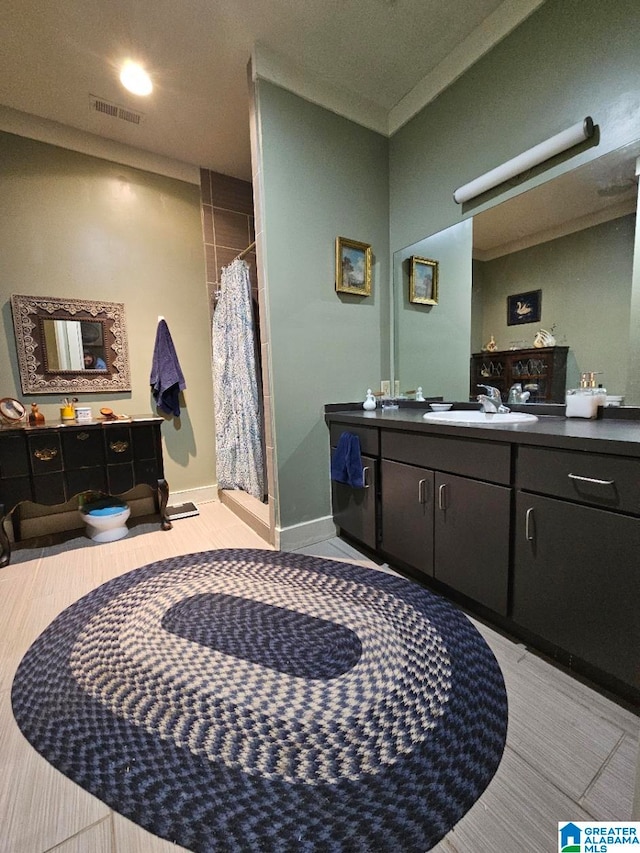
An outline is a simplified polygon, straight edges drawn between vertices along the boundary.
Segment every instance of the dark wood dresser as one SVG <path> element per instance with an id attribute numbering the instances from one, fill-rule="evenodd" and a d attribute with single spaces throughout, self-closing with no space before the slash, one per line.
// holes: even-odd
<path id="1" fill-rule="evenodd" d="M 12 549 L 3 523 L 25 500 L 49 506 L 64 503 L 86 492 L 118 496 L 140 485 L 148 485 L 154 492 L 162 529 L 167 531 L 172 526 L 166 514 L 169 491 L 164 475 L 161 436 L 162 418 L 150 416 L 122 420 L 37 426 L 2 426 L 0 430 L 0 567 L 9 564 Z M 15 539 L 19 539 L 19 511 L 14 517 Z"/>

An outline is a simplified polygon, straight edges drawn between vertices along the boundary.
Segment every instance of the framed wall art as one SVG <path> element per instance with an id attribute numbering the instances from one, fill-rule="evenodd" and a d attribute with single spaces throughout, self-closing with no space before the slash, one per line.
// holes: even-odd
<path id="1" fill-rule="evenodd" d="M 371 275 L 372 257 L 372 250 L 369 244 L 337 236 L 336 241 L 336 292 L 355 294 L 362 296 L 370 296 L 372 289 Z"/>
<path id="2" fill-rule="evenodd" d="M 409 299 L 411 303 L 434 305 L 438 305 L 438 262 L 434 260 L 413 256 L 409 260 L 410 265 L 409 272 Z"/>
<path id="3" fill-rule="evenodd" d="M 539 322 L 541 317 L 541 290 L 532 291 L 516 294 L 507 297 L 507 325 L 519 325 L 534 322 Z"/>

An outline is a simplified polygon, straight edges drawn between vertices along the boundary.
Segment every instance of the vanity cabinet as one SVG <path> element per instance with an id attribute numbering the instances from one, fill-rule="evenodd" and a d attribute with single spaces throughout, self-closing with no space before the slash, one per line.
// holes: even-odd
<path id="1" fill-rule="evenodd" d="M 5 519 L 13 514 L 22 502 L 28 501 L 47 506 L 62 504 L 85 492 L 121 495 L 138 485 L 147 485 L 155 491 L 163 529 L 170 529 L 171 524 L 166 515 L 168 488 L 164 475 L 160 428 L 161 418 L 148 417 L 130 421 L 32 427 L 28 426 L 0 428 L 0 567 L 10 562 L 10 544 L 4 525 Z M 19 513 L 14 515 L 14 528 L 19 539 Z"/>
<path id="2" fill-rule="evenodd" d="M 529 402 L 564 403 L 566 388 L 566 368 L 568 347 L 555 346 L 549 347 L 475 353 L 471 356 L 470 369 L 470 398 L 475 399 L 480 391 L 478 384 L 494 386 L 500 390 L 503 402 L 507 402 L 509 391 L 513 384 L 521 383 L 523 391 L 530 391 Z"/>
<path id="3" fill-rule="evenodd" d="M 381 504 L 382 508 L 381 531 L 381 548 L 385 553 L 430 576 L 434 576 L 434 472 L 423 468 L 383 459 L 381 463 Z"/>
<path id="4" fill-rule="evenodd" d="M 349 427 L 335 423 L 331 428 L 331 454 L 335 451 L 340 435 L 347 430 L 357 435 L 360 443 L 363 473 L 364 488 L 354 488 L 346 484 L 332 481 L 332 501 L 334 522 L 339 529 L 374 551 L 378 546 L 378 518 L 379 510 L 378 505 L 379 483 L 378 471 L 379 435 L 377 429 L 361 427 Z"/>
<path id="5" fill-rule="evenodd" d="M 346 490 L 333 483 L 334 519 L 341 530 L 371 548 L 392 566 L 421 575 L 441 593 L 464 596 L 464 603 L 505 630 L 635 703 L 640 697 L 640 422 L 616 417 L 587 421 L 551 417 L 517 428 L 456 427 L 426 424 L 419 409 L 392 413 L 326 413 L 334 445 L 343 430 L 358 432 L 366 449 L 362 461 L 374 474 L 370 490 Z"/>
<path id="6" fill-rule="evenodd" d="M 419 570 L 502 615 L 507 615 L 509 559 L 509 539 L 503 533 L 509 527 L 511 492 L 509 486 L 511 452 L 507 444 L 484 445 L 481 449 L 476 443 L 445 437 L 410 435 L 393 431 L 381 431 L 381 548 L 385 554 Z M 508 485 L 485 482 L 494 479 Z M 419 462 L 425 466 L 407 463 Z"/>
<path id="7" fill-rule="evenodd" d="M 523 447 L 518 458 L 512 620 L 563 650 L 635 687 L 640 689 L 640 612 L 638 606 L 640 596 L 640 459 L 620 459 L 613 456 Z"/>

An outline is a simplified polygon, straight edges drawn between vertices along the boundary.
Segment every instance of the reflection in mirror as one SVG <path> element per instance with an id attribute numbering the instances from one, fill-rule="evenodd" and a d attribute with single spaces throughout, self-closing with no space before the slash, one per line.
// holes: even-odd
<path id="1" fill-rule="evenodd" d="M 88 321 L 40 319 L 44 345 L 46 373 L 76 372 L 88 370 L 107 370 L 106 355 L 103 342 L 104 336 L 101 321 L 92 322 Z"/>
<path id="2" fill-rule="evenodd" d="M 628 319 L 639 294 L 634 295 L 633 267 L 637 201 L 636 161 L 640 153 L 640 141 L 603 156 L 550 181 L 484 211 L 473 217 L 473 289 L 469 288 L 471 328 L 466 327 L 466 305 L 460 305 L 457 323 L 446 320 L 457 347 L 466 353 L 467 400 L 469 354 L 480 351 L 493 334 L 500 350 L 531 347 L 540 328 L 552 331 L 558 345 L 568 346 L 566 387 L 575 387 L 582 371 L 599 371 L 598 379 L 610 394 L 627 395 L 625 402 L 637 404 L 628 393 L 633 377 L 626 375 L 632 352 L 640 348 L 638 323 Z M 406 361 L 415 349 L 426 358 L 425 339 L 443 338 L 436 307 L 418 327 L 407 318 L 401 299 L 395 298 L 396 375 L 405 387 L 404 375 L 414 370 Z M 508 325 L 507 297 L 541 289 L 541 314 L 539 322 Z M 453 382 L 419 382 L 431 394 L 441 394 L 450 400 L 461 381 Z M 424 240 L 395 254 L 404 257 L 423 250 Z M 397 261 L 394 257 L 394 287 L 404 286 Z"/>
<path id="3" fill-rule="evenodd" d="M 120 303 L 13 295 L 11 300 L 22 393 L 48 393 L 130 391 L 128 351 L 124 319 L 124 306 Z"/>

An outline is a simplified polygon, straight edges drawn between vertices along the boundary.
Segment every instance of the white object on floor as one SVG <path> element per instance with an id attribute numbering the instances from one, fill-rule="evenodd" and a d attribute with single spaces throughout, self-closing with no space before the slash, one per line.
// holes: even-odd
<path id="1" fill-rule="evenodd" d="M 125 537 L 129 531 L 126 524 L 131 512 L 129 506 L 116 505 L 97 508 L 86 511 L 81 510 L 80 514 L 86 525 L 86 535 L 95 542 L 100 543 L 112 542 Z"/>

